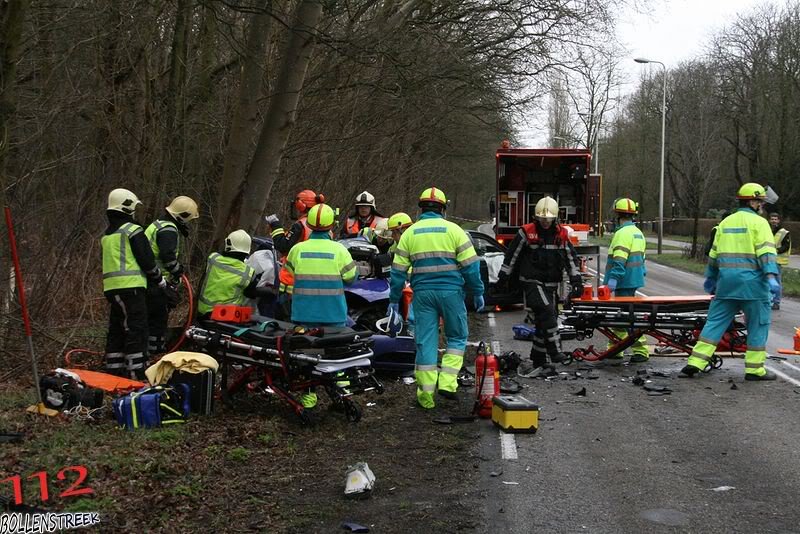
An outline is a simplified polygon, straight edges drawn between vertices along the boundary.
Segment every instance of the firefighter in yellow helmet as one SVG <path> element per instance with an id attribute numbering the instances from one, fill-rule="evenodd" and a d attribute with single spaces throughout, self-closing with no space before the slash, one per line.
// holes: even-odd
<path id="1" fill-rule="evenodd" d="M 766 190 L 758 183 L 746 183 L 738 191 L 739 209 L 719 223 L 706 267 L 704 288 L 707 293 L 715 295 L 709 309 L 706 323 L 685 367 L 681 371 L 681 375 L 691 377 L 708 368 L 719 342 L 737 313 L 743 312 L 747 322 L 747 349 L 745 355 L 745 379 L 749 381 L 776 380 L 776 375 L 765 368 L 766 346 L 771 319 L 770 298 L 780 293 L 781 287 L 777 279 L 778 271 L 772 232 L 768 222 L 759 214 L 766 200 Z"/>
<path id="2" fill-rule="evenodd" d="M 188 196 L 176 196 L 161 216 L 148 226 L 145 232 L 160 270 L 169 278 L 166 290 L 163 290 L 153 283 L 148 284 L 147 299 L 149 330 L 148 334 L 148 350 L 151 355 L 166 352 L 166 334 L 170 309 L 176 307 L 179 300 L 177 290 L 184 267 L 179 258 L 185 246 L 185 240 L 188 236 L 188 222 L 199 218 L 199 210 L 195 201 Z"/>
<path id="3" fill-rule="evenodd" d="M 443 192 L 437 188 L 427 188 L 420 196 L 418 205 L 422 210 L 419 220 L 404 232 L 397 246 L 391 271 L 390 305 L 387 311 L 391 321 L 400 316 L 399 304 L 409 271 L 411 268 L 411 286 L 414 292 L 413 307 L 416 323 L 415 337 L 417 348 L 415 371 L 417 383 L 417 401 L 424 409 L 434 408 L 434 392 L 448 399 L 456 399 L 457 376 L 462 364 L 468 333 L 464 287 L 472 294 L 474 307 L 480 311 L 484 304 L 483 294 L 484 290 L 480 275 L 479 259 L 467 234 L 457 225 L 444 219 L 447 201 Z M 441 371 L 438 365 L 439 319 L 443 317 L 446 346 L 441 362 Z"/>
<path id="4" fill-rule="evenodd" d="M 617 225 L 609 249 L 604 282 L 615 295 L 621 297 L 631 297 L 636 295 L 636 291 L 645 285 L 646 270 L 645 261 L 646 240 L 643 234 L 634 223 L 633 219 L 638 212 L 638 203 L 628 198 L 620 198 L 615 201 L 613 209 L 617 217 Z M 645 337 L 641 336 L 632 345 L 633 354 L 630 359 L 630 363 L 643 363 L 650 359 Z M 612 330 L 619 339 L 627 338 L 627 331 L 618 329 Z M 608 358 L 611 361 L 624 359 L 622 352 Z M 609 341 L 609 347 L 614 344 Z"/>
<path id="5" fill-rule="evenodd" d="M 779 213 L 775 212 L 769 214 L 769 220 L 772 231 L 774 235 L 774 241 L 776 249 L 777 259 L 776 263 L 778 268 L 777 281 L 781 284 L 781 279 L 782 269 L 789 265 L 791 254 L 791 238 L 789 230 L 782 225 L 782 220 Z M 780 305 L 782 292 L 779 292 L 774 298 L 772 302 L 772 310 L 780 310 Z"/>
<path id="6" fill-rule="evenodd" d="M 290 251 L 284 266 L 294 278 L 293 300 L 291 314 L 291 321 L 305 326 L 322 327 L 345 327 L 347 320 L 347 306 L 344 290 L 345 284 L 350 284 L 356 279 L 357 267 L 346 247 L 340 243 L 331 239 L 330 231 L 336 221 L 333 209 L 325 204 L 318 204 L 309 210 L 307 223 L 312 230 L 309 240 L 296 244 Z M 308 391 L 301 396 L 301 402 L 305 408 L 313 408 L 317 403 L 316 393 Z"/>
<path id="7" fill-rule="evenodd" d="M 223 252 L 210 254 L 207 260 L 205 276 L 198 297 L 198 316 L 202 318 L 209 316 L 216 305 L 231 305 L 244 306 L 247 300 L 274 295 L 274 289 L 269 287 L 259 287 L 260 277 L 255 274 L 255 270 L 245 263 L 251 251 L 252 239 L 246 231 L 240 229 L 230 233 L 225 240 Z"/>
<path id="8" fill-rule="evenodd" d="M 526 321 L 535 324 L 535 332 L 530 355 L 533 366 L 530 376 L 544 376 L 556 374 L 552 364 L 564 360 L 558 328 L 558 288 L 566 271 L 575 297 L 583 290 L 576 252 L 569 240 L 567 229 L 557 223 L 559 209 L 557 202 L 553 198 L 546 196 L 538 201 L 535 207 L 535 219 L 530 223 L 522 226 L 507 250 L 498 278 L 499 287 L 507 286 L 511 273 L 517 273 L 523 285 L 527 316 Z"/>
<path id="9" fill-rule="evenodd" d="M 162 276 L 143 228 L 134 221 L 135 210 L 142 204 L 136 195 L 127 189 L 115 189 L 109 193 L 106 213 L 109 224 L 101 240 L 104 293 L 111 306 L 105 352 L 105 370 L 112 374 L 139 379 L 143 378 L 147 360 L 148 326 L 146 290 L 149 283 L 162 290 L 166 287 L 166 282 Z"/>

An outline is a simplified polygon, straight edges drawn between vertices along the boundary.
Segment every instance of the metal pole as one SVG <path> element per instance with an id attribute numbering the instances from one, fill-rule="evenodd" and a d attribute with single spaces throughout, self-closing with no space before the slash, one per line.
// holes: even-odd
<path id="1" fill-rule="evenodd" d="M 662 248 L 663 243 L 664 207 L 664 179 L 665 157 L 665 125 L 666 103 L 666 87 L 667 73 L 665 65 L 660 62 L 653 62 L 661 64 L 663 71 L 662 113 L 661 165 L 659 191 L 659 218 L 658 227 L 657 254 L 661 255 L 663 251 Z"/>
<path id="2" fill-rule="evenodd" d="M 598 170 L 599 168 L 599 130 L 597 131 L 595 142 L 595 150 L 594 154 L 595 162 L 595 167 L 594 174 L 599 174 Z"/>
<path id="3" fill-rule="evenodd" d="M 32 338 L 32 333 L 25 294 L 25 290 L 17 248 L 10 208 L 6 206 L 4 211 L 8 234 L 10 247 L 19 299 L 28 348 L 30 354 L 34 381 L 34 387 L 37 395 L 38 407 L 42 408 L 42 401 L 41 392 L 39 386 L 39 378 L 37 364 Z"/>

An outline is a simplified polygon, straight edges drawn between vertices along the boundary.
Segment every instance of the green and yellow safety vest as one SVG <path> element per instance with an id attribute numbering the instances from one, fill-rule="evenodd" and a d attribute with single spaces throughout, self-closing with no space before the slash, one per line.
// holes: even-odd
<path id="1" fill-rule="evenodd" d="M 780 248 L 784 239 L 790 232 L 784 228 L 780 228 L 774 235 L 775 245 L 776 250 Z M 791 252 L 791 246 L 789 246 L 786 251 L 777 255 L 777 264 L 783 266 L 789 265 L 790 258 Z"/>
<path id="2" fill-rule="evenodd" d="M 213 253 L 208 257 L 205 280 L 201 289 L 198 300 L 198 314 L 202 315 L 211 312 L 215 305 L 244 305 L 246 298 L 243 292 L 251 283 L 255 275 L 255 270 L 238 259 Z"/>
<path id="3" fill-rule="evenodd" d="M 134 223 L 125 223 L 113 233 L 103 236 L 101 240 L 103 271 L 103 288 L 104 292 L 121 289 L 146 287 L 147 283 L 145 275 L 141 269 L 133 253 L 130 243 L 131 238 L 143 231 L 142 227 Z"/>
<path id="4" fill-rule="evenodd" d="M 177 235 L 177 242 L 178 244 L 175 253 L 175 257 L 178 258 L 181 246 L 181 236 L 176 224 L 172 221 L 156 220 L 146 228 L 145 234 L 149 242 L 155 258 L 157 265 L 163 274 L 171 271 L 164 266 L 160 258 L 160 250 L 157 241 L 157 236 L 158 232 L 163 230 L 170 231 L 174 231 Z"/>

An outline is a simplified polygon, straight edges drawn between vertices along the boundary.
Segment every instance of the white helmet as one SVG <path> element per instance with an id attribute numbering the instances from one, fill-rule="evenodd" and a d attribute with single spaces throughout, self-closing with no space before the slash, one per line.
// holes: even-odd
<path id="1" fill-rule="evenodd" d="M 536 203 L 535 208 L 535 218 L 552 219 L 557 218 L 559 209 L 557 202 L 552 198 L 548 196 L 545 196 Z"/>
<path id="2" fill-rule="evenodd" d="M 108 197 L 108 205 L 107 210 L 112 210 L 121 212 L 130 215 L 134 213 L 137 207 L 142 204 L 136 195 L 127 189 L 119 188 L 111 191 Z"/>
<path id="3" fill-rule="evenodd" d="M 250 236 L 246 231 L 239 229 L 229 234 L 225 240 L 225 252 L 238 252 L 248 254 L 250 253 L 252 240 Z"/>
<path id="4" fill-rule="evenodd" d="M 358 195 L 357 195 L 356 199 L 355 206 L 369 206 L 374 209 L 376 207 L 375 202 L 375 197 L 367 191 L 364 191 Z"/>
<path id="5" fill-rule="evenodd" d="M 165 208 L 168 213 L 176 219 L 185 223 L 195 219 L 199 218 L 199 210 L 195 201 L 187 196 L 179 196 L 174 198 L 170 204 Z"/>

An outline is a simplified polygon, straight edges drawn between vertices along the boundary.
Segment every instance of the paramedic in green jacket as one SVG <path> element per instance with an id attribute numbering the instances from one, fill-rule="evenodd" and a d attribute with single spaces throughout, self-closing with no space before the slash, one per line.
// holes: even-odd
<path id="1" fill-rule="evenodd" d="M 424 408 L 429 409 L 435 406 L 434 391 L 449 399 L 456 399 L 457 376 L 461 368 L 468 335 L 467 315 L 464 290 L 465 285 L 472 295 L 475 308 L 479 311 L 484 307 L 484 288 L 480 276 L 479 259 L 467 234 L 457 225 L 443 218 L 447 202 L 444 192 L 436 188 L 428 188 L 421 194 L 418 205 L 423 211 L 417 222 L 404 231 L 396 248 L 391 271 L 390 303 L 388 313 L 391 319 L 399 318 L 399 304 L 408 273 L 412 269 L 410 278 L 414 296 L 412 303 L 415 319 L 417 402 Z M 443 317 L 446 346 L 439 370 L 438 364 L 439 323 Z"/>
<path id="2" fill-rule="evenodd" d="M 766 346 L 771 318 L 771 297 L 780 293 L 781 288 L 778 278 L 777 256 L 770 225 L 760 214 L 766 199 L 766 189 L 758 183 L 746 183 L 737 192 L 740 208 L 720 223 L 711 249 L 705 273 L 706 279 L 703 286 L 706 292 L 715 296 L 710 305 L 706 323 L 685 367 L 681 371 L 681 375 L 691 377 L 709 366 L 718 344 L 737 313 L 743 312 L 747 322 L 747 349 L 745 355 L 745 379 L 749 381 L 776 380 L 776 375 L 765 368 Z"/>
<path id="3" fill-rule="evenodd" d="M 618 297 L 634 297 L 638 289 L 644 286 L 646 277 L 645 256 L 646 240 L 641 231 L 634 225 L 633 218 L 638 212 L 638 204 L 629 198 L 622 198 L 615 201 L 614 210 L 618 219 L 618 224 L 610 245 L 605 275 L 603 283 Z M 642 336 L 632 344 L 633 354 L 630 359 L 630 363 L 640 363 L 649 361 L 649 354 L 645 337 Z M 628 336 L 626 330 L 614 329 L 613 331 L 619 338 L 623 339 Z M 614 360 L 623 359 L 623 354 L 617 354 L 607 359 Z M 614 344 L 609 341 L 609 347 Z"/>
<path id="4" fill-rule="evenodd" d="M 343 286 L 353 283 L 357 275 L 357 267 L 346 247 L 340 243 L 332 240 L 330 231 L 335 223 L 335 215 L 333 209 L 325 204 L 317 204 L 309 210 L 306 224 L 310 227 L 311 232 L 308 239 L 293 246 L 289 252 L 284 267 L 294 279 L 291 314 L 292 322 L 311 327 L 344 327 L 347 322 L 347 305 Z M 310 388 L 302 394 L 300 399 L 304 408 L 314 408 L 317 404 L 317 394 Z"/>

